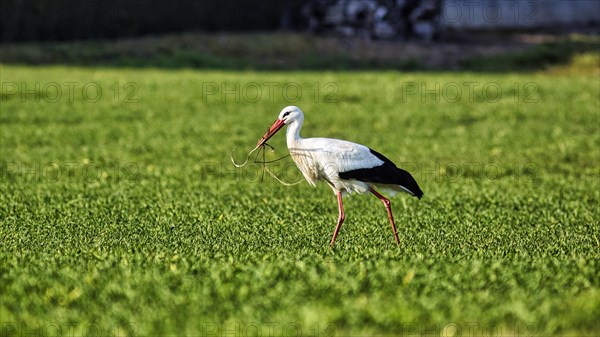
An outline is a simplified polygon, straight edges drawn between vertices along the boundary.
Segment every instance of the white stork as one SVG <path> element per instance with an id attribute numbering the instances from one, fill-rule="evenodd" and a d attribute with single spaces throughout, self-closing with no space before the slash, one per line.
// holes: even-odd
<path id="1" fill-rule="evenodd" d="M 407 171 L 400 169 L 391 161 L 381 154 L 365 146 L 347 141 L 327 138 L 301 138 L 300 132 L 304 119 L 303 111 L 295 106 L 288 106 L 281 111 L 277 119 L 265 134 L 258 142 L 257 147 L 262 145 L 281 129 L 284 125 L 288 126 L 286 135 L 288 149 L 292 158 L 309 184 L 315 187 L 318 180 L 325 180 L 337 196 L 339 216 L 330 244 L 332 247 L 345 218 L 342 200 L 342 196 L 346 193 L 356 192 L 361 194 L 370 192 L 379 198 L 385 206 L 392 228 L 396 243 L 400 244 L 389 200 L 375 190 L 375 186 L 391 191 L 392 195 L 399 191 L 405 192 L 420 199 L 423 194 L 416 181 Z"/>

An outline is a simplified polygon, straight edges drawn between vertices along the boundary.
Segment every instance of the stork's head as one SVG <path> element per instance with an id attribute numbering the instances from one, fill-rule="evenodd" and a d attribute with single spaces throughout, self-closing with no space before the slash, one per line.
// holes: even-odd
<path id="1" fill-rule="evenodd" d="M 303 113 L 301 109 L 295 106 L 288 106 L 282 109 L 277 119 L 259 141 L 257 146 L 261 146 L 283 127 L 283 126 L 291 123 L 297 121 L 302 122 L 304 118 Z"/>

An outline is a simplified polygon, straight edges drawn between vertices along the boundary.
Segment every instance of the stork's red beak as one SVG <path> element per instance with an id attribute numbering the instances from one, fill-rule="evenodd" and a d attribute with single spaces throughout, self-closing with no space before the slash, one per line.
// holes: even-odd
<path id="1" fill-rule="evenodd" d="M 262 137 L 258 142 L 257 147 L 262 145 L 268 140 L 276 133 L 285 125 L 283 120 L 279 119 L 277 119 L 269 129 Z"/>

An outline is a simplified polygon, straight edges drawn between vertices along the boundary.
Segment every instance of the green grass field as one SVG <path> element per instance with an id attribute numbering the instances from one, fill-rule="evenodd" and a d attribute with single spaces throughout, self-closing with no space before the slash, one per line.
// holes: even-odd
<path id="1" fill-rule="evenodd" d="M 595 336 L 599 334 L 600 300 L 600 112 L 597 54 L 592 56 L 593 72 L 472 73 L 372 71 L 350 72 L 276 72 L 144 69 L 2 65 L 0 219 L 0 316 L 2 335 L 215 336 Z M 302 136 L 343 138 L 371 146 L 414 174 L 426 195 L 421 201 L 403 194 L 392 199 L 402 244 L 395 245 L 383 205 L 373 196 L 350 196 L 345 202 L 347 218 L 333 250 L 328 245 L 337 216 L 336 198 L 324 183 L 315 189 L 304 183 L 289 188 L 278 183 L 256 164 L 238 170 L 230 163 L 231 152 L 241 162 L 283 106 L 290 104 L 301 106 L 306 116 Z M 301 178 L 289 157 L 268 167 L 290 183 Z M 283 133 L 270 142 L 276 149 L 267 160 L 287 154 Z"/>

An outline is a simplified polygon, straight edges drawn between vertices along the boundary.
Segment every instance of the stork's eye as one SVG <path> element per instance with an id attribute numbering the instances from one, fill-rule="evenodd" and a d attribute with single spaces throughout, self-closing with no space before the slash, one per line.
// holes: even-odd
<path id="1" fill-rule="evenodd" d="M 282 117 L 284 118 L 290 114 L 291 112 L 292 111 L 288 111 L 284 113 Z"/>

